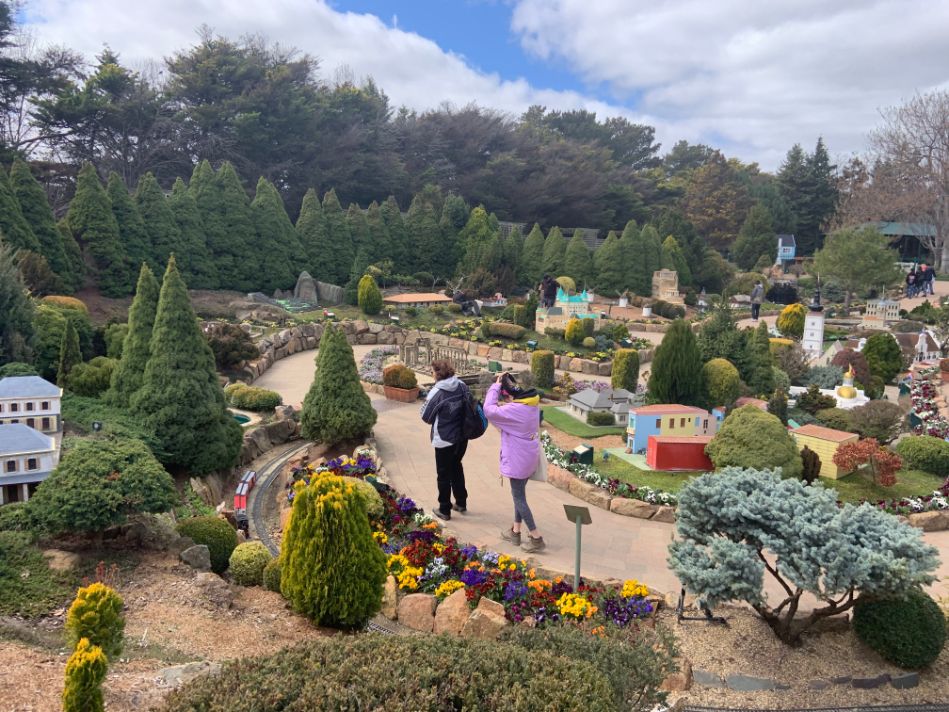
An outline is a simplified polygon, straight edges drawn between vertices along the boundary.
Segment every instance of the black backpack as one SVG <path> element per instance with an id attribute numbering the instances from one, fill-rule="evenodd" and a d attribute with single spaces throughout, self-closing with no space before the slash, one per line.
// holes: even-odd
<path id="1" fill-rule="evenodd" d="M 466 440 L 471 440 L 479 438 L 484 434 L 488 426 L 488 422 L 483 409 L 482 402 L 475 400 L 469 389 L 466 399 L 464 410 L 464 420 L 462 426 L 462 431 Z"/>

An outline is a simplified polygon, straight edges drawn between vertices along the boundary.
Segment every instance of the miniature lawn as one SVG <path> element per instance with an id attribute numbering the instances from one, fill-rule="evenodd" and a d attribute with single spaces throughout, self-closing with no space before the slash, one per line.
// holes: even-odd
<path id="1" fill-rule="evenodd" d="M 820 478 L 825 487 L 837 489 L 841 501 L 852 502 L 867 500 L 874 502 L 885 499 L 899 499 L 905 497 L 930 495 L 944 484 L 944 478 L 919 470 L 900 470 L 896 475 L 897 483 L 890 487 L 884 487 L 874 483 L 868 476 L 860 473 L 854 473 L 837 480 Z"/>
<path id="2" fill-rule="evenodd" d="M 544 423 L 575 437 L 588 438 L 593 438 L 605 436 L 625 435 L 625 428 L 617 426 L 591 426 L 580 420 L 560 410 L 563 404 L 542 407 Z"/>

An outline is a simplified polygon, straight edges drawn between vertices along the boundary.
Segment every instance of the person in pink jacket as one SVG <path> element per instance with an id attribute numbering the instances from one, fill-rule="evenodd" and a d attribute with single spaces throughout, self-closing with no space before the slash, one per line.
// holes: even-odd
<path id="1" fill-rule="evenodd" d="M 509 374 L 502 374 L 488 390 L 483 407 L 486 419 L 501 432 L 500 473 L 510 483 L 514 507 L 514 522 L 511 528 L 501 533 L 502 538 L 516 545 L 521 545 L 521 524 L 527 525 L 528 541 L 521 547 L 525 552 L 532 553 L 545 549 L 545 542 L 537 528 L 526 498 L 526 486 L 528 480 L 537 468 L 540 456 L 539 427 L 540 423 L 539 396 L 536 391 L 521 389 Z"/>

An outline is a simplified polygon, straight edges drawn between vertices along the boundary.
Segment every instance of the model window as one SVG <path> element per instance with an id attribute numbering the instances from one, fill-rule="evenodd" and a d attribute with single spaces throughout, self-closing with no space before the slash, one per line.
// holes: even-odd
<path id="1" fill-rule="evenodd" d="M 29 458 L 27 462 L 27 470 L 34 470 L 38 469 L 38 462 L 37 458 Z"/>
<path id="2" fill-rule="evenodd" d="M 7 473 L 16 472 L 17 466 L 16 460 L 7 460 L 5 468 Z"/>
<path id="3" fill-rule="evenodd" d="M 35 419 L 33 418 L 28 418 L 26 421 L 27 426 L 33 428 L 35 428 Z"/>
<path id="4" fill-rule="evenodd" d="M 34 405 L 36 405 L 32 402 L 27 402 L 26 405 L 26 411 L 30 411 L 30 412 L 34 410 Z"/>
<path id="5" fill-rule="evenodd" d="M 661 428 L 661 419 L 659 418 L 657 418 L 655 422 L 655 426 L 657 429 Z"/>
<path id="6" fill-rule="evenodd" d="M 675 425 L 675 420 L 674 418 L 670 418 L 669 423 L 669 427 L 670 429 L 674 429 Z"/>
<path id="7" fill-rule="evenodd" d="M 681 418 L 680 421 L 680 427 L 684 428 L 686 425 L 686 418 Z"/>
<path id="8" fill-rule="evenodd" d="M 4 404 L 0 403 L 0 413 L 4 412 L 3 411 L 3 405 Z"/>
<path id="9" fill-rule="evenodd" d="M 11 403 L 11 404 L 10 408 L 11 412 L 18 412 L 19 410 L 19 404 L 15 403 Z"/>
<path id="10" fill-rule="evenodd" d="M 708 419 L 705 419 L 703 422 L 703 429 L 707 429 L 708 427 Z"/>
<path id="11" fill-rule="evenodd" d="M 49 402 L 42 402 L 41 407 L 42 410 L 49 410 Z"/>
<path id="12" fill-rule="evenodd" d="M 45 416 L 42 420 L 42 429 L 45 431 L 50 429 L 50 418 L 46 417 Z"/>

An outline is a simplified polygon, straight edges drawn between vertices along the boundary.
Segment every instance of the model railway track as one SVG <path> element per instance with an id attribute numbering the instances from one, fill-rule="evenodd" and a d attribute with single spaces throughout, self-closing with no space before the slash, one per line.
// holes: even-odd
<path id="1" fill-rule="evenodd" d="M 260 469 L 258 476 L 258 486 L 251 492 L 252 501 L 250 505 L 250 519 L 258 538 L 275 556 L 279 555 L 279 548 L 271 536 L 269 527 L 263 515 L 263 503 L 268 495 L 271 487 L 277 479 L 285 464 L 303 450 L 309 446 L 308 442 L 271 460 Z"/>

